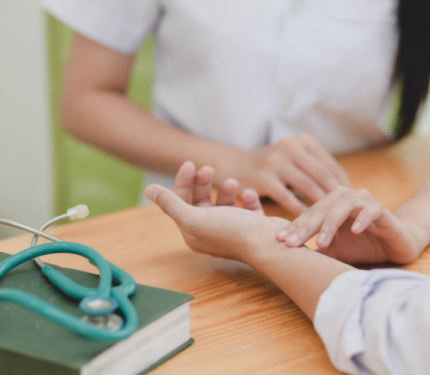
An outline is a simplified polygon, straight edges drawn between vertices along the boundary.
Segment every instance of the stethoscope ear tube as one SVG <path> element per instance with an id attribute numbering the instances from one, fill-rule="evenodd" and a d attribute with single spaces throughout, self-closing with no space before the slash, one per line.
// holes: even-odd
<path id="1" fill-rule="evenodd" d="M 98 293 L 102 296 L 109 296 L 112 283 L 112 273 L 107 261 L 96 251 L 88 246 L 76 243 L 61 241 L 63 242 L 48 243 L 34 246 L 12 256 L 7 259 L 0 264 L 0 278 L 10 270 L 24 262 L 40 256 L 56 253 L 68 253 L 80 255 L 92 261 L 93 264 L 99 269 L 100 275 L 100 280 L 98 289 Z"/>
<path id="2" fill-rule="evenodd" d="M 78 300 L 80 300 L 88 296 L 97 294 L 97 289 L 88 288 L 80 285 L 76 283 L 72 280 L 60 272 L 54 269 L 48 265 L 44 265 L 42 269 L 43 274 L 47 277 L 52 284 L 69 296 Z"/>

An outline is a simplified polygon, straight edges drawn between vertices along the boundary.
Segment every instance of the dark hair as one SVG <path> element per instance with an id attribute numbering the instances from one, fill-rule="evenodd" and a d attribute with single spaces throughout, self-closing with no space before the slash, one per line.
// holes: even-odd
<path id="1" fill-rule="evenodd" d="M 401 86 L 401 102 L 398 114 L 395 131 L 396 139 L 400 139 L 409 134 L 414 124 L 418 112 L 428 93 L 430 77 L 430 0 L 398 0 L 397 17 L 397 25 L 399 33 L 398 50 L 393 75 L 393 81 Z"/>

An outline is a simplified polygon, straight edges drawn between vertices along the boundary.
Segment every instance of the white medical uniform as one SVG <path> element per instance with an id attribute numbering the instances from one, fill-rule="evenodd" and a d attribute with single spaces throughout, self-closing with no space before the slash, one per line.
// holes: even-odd
<path id="1" fill-rule="evenodd" d="M 330 152 L 337 154 L 359 150 L 387 142 L 390 136 L 383 129 L 390 89 L 390 80 L 396 53 L 397 37 L 395 17 L 396 0 L 43 0 L 44 6 L 49 12 L 81 34 L 101 44 L 125 54 L 135 53 L 152 31 L 155 35 L 156 59 L 156 76 L 153 92 L 153 113 L 158 119 L 198 136 L 245 149 L 254 149 L 277 142 L 284 137 L 293 137 L 305 132 L 309 133 Z M 155 183 L 172 184 L 172 177 L 149 172 L 144 185 Z"/>
<path id="2" fill-rule="evenodd" d="M 390 269 L 369 271 L 355 270 L 339 275 L 321 296 L 315 313 L 314 324 L 316 330 L 322 339 L 332 362 L 337 369 L 348 374 L 373 375 L 430 375 L 430 278 L 413 272 Z"/>

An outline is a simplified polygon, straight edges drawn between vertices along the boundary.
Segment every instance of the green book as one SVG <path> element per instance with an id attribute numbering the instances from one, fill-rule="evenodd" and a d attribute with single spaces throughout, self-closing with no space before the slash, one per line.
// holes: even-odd
<path id="1" fill-rule="evenodd" d="M 127 339 L 114 343 L 88 339 L 72 332 L 56 324 L 33 312 L 13 303 L 0 301 L 0 374 L 15 375 L 131 375 L 144 374 L 192 343 L 190 331 L 189 301 L 193 296 L 146 286 L 138 285 L 136 293 L 131 299 L 139 315 L 139 329 Z M 65 295 L 47 280 L 32 260 L 19 266 L 0 279 L 0 288 L 14 288 L 28 292 L 78 317 L 82 316 L 76 301 Z M 98 276 L 75 270 L 53 266 L 78 283 L 93 288 L 98 285 Z M 11 255 L 0 252 L 0 262 Z"/>

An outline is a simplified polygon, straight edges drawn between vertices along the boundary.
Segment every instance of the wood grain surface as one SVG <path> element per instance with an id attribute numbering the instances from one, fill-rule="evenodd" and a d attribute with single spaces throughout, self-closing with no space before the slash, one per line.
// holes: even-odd
<path id="1" fill-rule="evenodd" d="M 129 272 L 139 283 L 192 294 L 196 297 L 191 303 L 191 319 L 192 335 L 196 340 L 195 344 L 154 370 L 152 374 L 312 374 L 338 374 L 330 362 L 321 341 L 313 329 L 312 324 L 290 299 L 279 290 L 272 282 L 248 266 L 241 263 L 191 252 L 183 241 L 174 223 L 155 206 L 131 209 L 54 228 L 50 232 L 65 240 L 80 242 L 97 249 L 110 261 Z M 391 209 L 410 198 L 430 169 L 430 138 L 413 138 L 385 148 L 358 153 L 338 158 L 347 171 L 355 188 L 367 188 L 382 203 Z M 71 255 L 51 255 L 43 260 L 63 266 L 91 272 L 97 272 L 85 259 Z M 15 253 L 29 246 L 31 236 L 25 235 L 0 241 L 0 251 Z M 402 268 L 409 269 L 426 274 L 430 274 L 430 250 L 426 249 L 416 261 Z M 291 218 L 288 213 L 272 202 L 264 202 L 266 214 Z"/>

